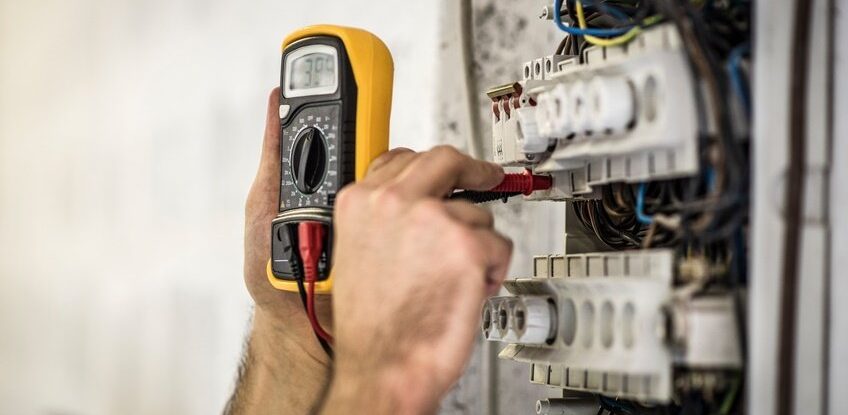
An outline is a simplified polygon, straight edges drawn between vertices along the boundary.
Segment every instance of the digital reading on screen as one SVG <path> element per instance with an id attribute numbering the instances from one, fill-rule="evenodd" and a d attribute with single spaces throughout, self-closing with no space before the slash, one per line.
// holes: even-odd
<path id="1" fill-rule="evenodd" d="M 292 90 L 299 89 L 318 88 L 331 86 L 336 82 L 335 59 L 335 55 L 324 53 L 310 53 L 302 56 L 293 61 L 291 68 L 292 73 L 290 79 L 290 83 L 289 88 Z"/>

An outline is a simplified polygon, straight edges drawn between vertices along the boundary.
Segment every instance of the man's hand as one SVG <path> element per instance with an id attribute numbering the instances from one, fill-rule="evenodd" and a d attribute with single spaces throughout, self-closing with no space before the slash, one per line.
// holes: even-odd
<path id="1" fill-rule="evenodd" d="M 487 190 L 503 179 L 503 170 L 496 165 L 471 159 L 450 147 L 438 147 L 422 154 L 397 148 L 376 159 L 363 181 L 347 187 L 339 194 L 335 209 L 334 288 L 333 311 L 335 316 L 336 362 L 331 388 L 323 409 L 325 413 L 422 413 L 434 411 L 439 399 L 459 377 L 471 352 L 481 308 L 486 296 L 495 293 L 505 277 L 512 249 L 511 242 L 493 230 L 493 218 L 488 211 L 463 201 L 448 201 L 443 198 L 455 189 Z"/>
<path id="2" fill-rule="evenodd" d="M 246 359 L 243 365 L 243 373 L 228 407 L 228 413 L 285 413 L 296 414 L 309 412 L 326 384 L 329 373 L 328 358 L 317 342 L 303 310 L 298 294 L 275 290 L 267 280 L 266 266 L 270 256 L 271 223 L 278 212 L 280 177 L 280 127 L 278 114 L 279 88 L 274 88 L 269 97 L 265 131 L 258 172 L 249 193 L 246 204 L 244 279 L 248 289 L 255 302 L 255 311 Z M 329 299 L 319 295 L 316 299 L 320 319 L 327 328 L 330 324 Z"/>

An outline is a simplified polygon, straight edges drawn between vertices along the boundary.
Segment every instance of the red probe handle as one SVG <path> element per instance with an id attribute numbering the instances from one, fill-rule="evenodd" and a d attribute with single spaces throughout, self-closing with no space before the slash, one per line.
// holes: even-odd
<path id="1" fill-rule="evenodd" d="M 551 189 L 552 185 L 552 180 L 550 176 L 532 174 L 531 170 L 526 170 L 522 173 L 506 173 L 502 182 L 488 191 L 493 192 L 518 193 L 529 195 L 535 191 Z"/>

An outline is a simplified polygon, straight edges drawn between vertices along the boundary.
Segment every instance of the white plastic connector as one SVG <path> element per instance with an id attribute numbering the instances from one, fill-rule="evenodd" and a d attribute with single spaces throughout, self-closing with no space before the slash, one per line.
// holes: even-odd
<path id="1" fill-rule="evenodd" d="M 524 81 L 531 80 L 550 80 L 557 71 L 558 73 L 560 66 L 560 62 L 562 62 L 569 59 L 569 57 L 564 55 L 550 55 L 532 60 L 524 63 L 522 75 Z"/>
<path id="2" fill-rule="evenodd" d="M 533 63 L 534 62 L 530 61 L 529 62 L 525 62 L 523 66 L 522 76 L 524 81 L 531 80 L 533 79 Z"/>
<path id="3" fill-rule="evenodd" d="M 535 112 L 537 131 L 541 137 L 550 138 L 555 137 L 553 123 L 556 118 L 556 115 L 553 111 L 554 106 L 552 92 L 543 92 L 538 95 L 536 99 L 537 103 L 537 111 Z"/>
<path id="4" fill-rule="evenodd" d="M 540 135 L 536 114 L 540 109 L 536 107 L 522 107 L 515 110 L 517 117 L 521 135 L 523 139 L 521 143 L 521 151 L 525 153 L 541 153 L 546 151 L 549 145 L 549 139 Z"/>
<path id="5" fill-rule="evenodd" d="M 486 340 L 495 341 L 500 340 L 500 334 L 496 327 L 497 308 L 500 300 L 497 298 L 489 298 L 487 301 L 482 310 L 482 332 Z"/>
<path id="6" fill-rule="evenodd" d="M 589 104 L 590 116 L 589 129 L 596 134 L 623 132 L 633 120 L 635 111 L 633 88 L 629 81 L 623 77 L 604 76 L 594 78 L 589 85 Z"/>
<path id="7" fill-rule="evenodd" d="M 544 63 L 544 58 L 538 58 L 533 61 L 533 79 L 538 80 L 545 80 Z"/>
<path id="8" fill-rule="evenodd" d="M 515 296 L 493 297 L 488 300 L 482 311 L 482 331 L 485 338 L 490 341 L 500 341 L 517 344 L 536 345 L 550 344 L 555 340 L 557 331 L 557 309 L 554 301 L 551 296 L 537 295 L 530 296 Z"/>
<path id="9" fill-rule="evenodd" d="M 597 412 L 597 401 L 593 398 L 574 398 L 570 399 L 554 398 L 550 398 L 537 401 L 535 408 L 537 415 L 560 415 L 593 414 Z"/>
<path id="10" fill-rule="evenodd" d="M 519 339 L 514 328 L 513 308 L 517 302 L 517 297 L 504 297 L 499 303 L 497 307 L 497 311 L 495 315 L 495 326 L 501 341 L 513 343 Z"/>
<path id="11" fill-rule="evenodd" d="M 567 137 L 574 132 L 574 128 L 573 124 L 574 116 L 572 109 L 573 104 L 570 98 L 569 92 L 566 86 L 562 84 L 559 84 L 549 91 L 541 93 L 537 97 L 537 102 L 536 121 L 538 128 L 539 136 L 550 139 Z"/>
<path id="12" fill-rule="evenodd" d="M 550 112 L 554 119 L 551 121 L 553 137 L 566 137 L 570 135 L 574 132 L 574 117 L 572 112 L 573 104 L 571 100 L 571 96 L 566 86 L 562 84 L 559 84 L 550 91 L 550 101 L 551 107 Z"/>
<path id="13" fill-rule="evenodd" d="M 546 296 L 520 296 L 512 308 L 512 318 L 513 328 L 517 337 L 517 343 L 538 345 L 545 344 L 554 340 L 556 336 L 557 319 L 556 316 L 556 308 L 552 299 Z"/>
<path id="14" fill-rule="evenodd" d="M 544 79 L 548 80 L 552 79 L 553 75 L 559 70 L 559 63 L 567 59 L 568 57 L 564 55 L 550 55 L 543 58 L 544 65 L 543 69 Z"/>
<path id="15" fill-rule="evenodd" d="M 591 131 L 592 123 L 591 112 L 589 106 L 589 97 L 587 84 L 583 81 L 579 81 L 574 83 L 570 91 L 571 112 L 573 120 L 574 131 L 578 134 L 584 134 Z"/>

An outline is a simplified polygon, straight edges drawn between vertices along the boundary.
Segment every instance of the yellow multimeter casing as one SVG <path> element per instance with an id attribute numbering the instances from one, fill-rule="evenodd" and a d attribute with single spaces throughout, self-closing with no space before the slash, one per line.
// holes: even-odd
<path id="1" fill-rule="evenodd" d="M 316 293 L 330 294 L 333 282 L 330 266 L 332 242 L 332 210 L 336 194 L 345 185 L 363 178 L 371 161 L 387 150 L 393 79 L 393 63 L 390 52 L 382 41 L 371 33 L 360 29 L 329 25 L 315 25 L 298 30 L 286 37 L 282 45 L 280 101 L 281 141 L 280 148 L 281 172 L 279 214 L 272 224 L 271 256 L 266 268 L 268 279 L 272 286 L 280 290 L 298 292 L 299 271 L 296 224 L 303 221 L 324 222 L 329 230 L 315 288 Z"/>

